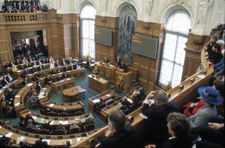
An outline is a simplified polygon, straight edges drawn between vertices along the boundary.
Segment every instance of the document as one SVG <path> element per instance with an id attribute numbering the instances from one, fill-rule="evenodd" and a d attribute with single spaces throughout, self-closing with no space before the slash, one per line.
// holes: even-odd
<path id="1" fill-rule="evenodd" d="M 138 115 L 145 119 L 147 119 L 149 118 L 142 113 L 141 113 Z"/>
<path id="2" fill-rule="evenodd" d="M 13 134 L 14 133 L 10 132 L 4 136 L 10 138 Z"/>

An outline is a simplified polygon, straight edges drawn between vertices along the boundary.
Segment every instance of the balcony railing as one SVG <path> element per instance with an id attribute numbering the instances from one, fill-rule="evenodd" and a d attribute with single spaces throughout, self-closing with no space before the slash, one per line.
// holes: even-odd
<path id="1" fill-rule="evenodd" d="M 0 25 L 1 23 L 8 24 L 22 24 L 39 23 L 48 22 L 49 20 L 49 12 L 40 12 L 36 13 L 0 13 Z"/>

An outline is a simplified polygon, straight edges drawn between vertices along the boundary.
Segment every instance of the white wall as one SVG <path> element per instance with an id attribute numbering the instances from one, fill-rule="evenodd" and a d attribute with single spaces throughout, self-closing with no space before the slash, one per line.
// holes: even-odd
<path id="1" fill-rule="evenodd" d="M 128 4 L 132 4 L 136 9 L 138 16 L 138 20 L 142 20 L 148 22 L 153 22 L 160 23 L 164 22 L 168 14 L 174 10 L 179 9 L 186 9 L 189 13 L 192 19 L 192 33 L 202 35 L 209 35 L 211 29 L 216 27 L 220 23 L 225 24 L 225 9 L 224 11 L 225 4 L 225 0 L 41 0 L 41 3 L 48 5 L 49 8 L 57 9 L 57 13 L 79 13 L 82 6 L 88 3 L 92 3 L 94 7 L 95 7 L 97 11 L 97 15 L 104 16 L 108 16 L 115 17 L 119 16 L 119 12 L 124 6 Z M 0 0 L 1 3 L 4 0 Z"/>

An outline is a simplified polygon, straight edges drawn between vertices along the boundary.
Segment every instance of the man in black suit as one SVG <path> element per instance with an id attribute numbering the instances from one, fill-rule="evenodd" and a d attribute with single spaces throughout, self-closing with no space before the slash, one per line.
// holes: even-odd
<path id="1" fill-rule="evenodd" d="M 105 135 L 101 136 L 98 137 L 99 141 L 99 142 L 96 146 L 96 147 L 107 148 L 126 147 L 132 147 L 130 139 L 133 131 L 133 129 L 131 125 L 125 124 L 125 119 L 126 121 L 125 115 L 124 113 L 118 110 L 114 110 L 109 114 L 108 121 L 109 121 L 108 124 L 109 129 L 105 132 Z"/>
<path id="2" fill-rule="evenodd" d="M 59 63 L 58 59 L 54 64 L 56 68 L 57 67 L 60 66 Z"/>
<path id="3" fill-rule="evenodd" d="M 69 76 L 68 73 L 64 73 L 62 76 L 62 79 L 66 79 L 70 77 Z"/>
<path id="4" fill-rule="evenodd" d="M 48 85 L 52 83 L 52 80 L 48 74 L 47 77 L 45 79 L 45 85 Z"/>
<path id="5" fill-rule="evenodd" d="M 118 68 L 121 64 L 121 59 L 118 55 L 116 63 L 116 65 Z"/>
<path id="6" fill-rule="evenodd" d="M 36 90 L 39 92 L 42 88 L 42 87 L 39 81 L 36 86 Z"/>
<path id="7" fill-rule="evenodd" d="M 42 67 L 42 63 L 38 68 L 38 71 L 40 71 L 44 70 L 43 65 Z"/>
<path id="8" fill-rule="evenodd" d="M 31 70 L 31 73 L 33 73 L 37 72 L 37 70 L 35 66 L 33 66 Z"/>
<path id="9" fill-rule="evenodd" d="M 25 78 L 23 82 L 21 84 L 22 87 L 26 86 L 25 85 L 29 83 L 27 78 Z"/>
<path id="10" fill-rule="evenodd" d="M 104 62 L 107 63 L 109 62 L 109 59 L 106 57 L 104 57 Z"/>
<path id="11" fill-rule="evenodd" d="M 120 63 L 122 64 L 118 67 L 121 69 L 125 72 L 127 72 L 127 65 L 124 63 Z"/>
<path id="12" fill-rule="evenodd" d="M 66 62 L 64 58 L 63 58 L 61 62 L 61 65 L 64 66 L 66 65 Z"/>
<path id="13" fill-rule="evenodd" d="M 44 139 L 41 137 L 40 138 L 40 139 L 36 141 L 35 142 L 35 148 L 47 148 L 48 146 L 47 142 L 42 140 Z"/>
<path id="14" fill-rule="evenodd" d="M 169 138 L 169 134 L 167 128 L 167 117 L 169 113 L 175 112 L 179 112 L 179 106 L 174 102 L 168 102 L 168 97 L 166 92 L 162 90 L 157 90 L 159 91 L 154 91 L 150 92 L 144 101 L 142 111 L 144 115 L 148 117 L 149 118 L 145 120 L 145 132 L 146 132 L 143 139 L 146 138 L 145 142 L 151 140 L 151 142 L 153 142 L 157 144 L 165 141 Z"/>

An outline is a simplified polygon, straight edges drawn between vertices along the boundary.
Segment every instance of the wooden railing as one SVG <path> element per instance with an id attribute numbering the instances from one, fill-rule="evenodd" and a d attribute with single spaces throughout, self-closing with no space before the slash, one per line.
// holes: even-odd
<path id="1" fill-rule="evenodd" d="M 186 102 L 191 100 L 192 99 L 197 96 L 197 89 L 202 86 L 207 86 L 210 78 L 213 72 L 213 66 L 212 68 L 209 64 L 209 62 L 206 58 L 206 52 L 204 51 L 202 51 L 202 60 L 204 68 L 205 69 L 195 74 L 184 81 L 181 84 L 174 88 L 169 90 L 167 92 L 169 96 L 169 101 L 173 101 L 177 103 L 181 106 L 185 104 Z M 140 134 L 140 131 L 142 131 L 144 126 L 143 127 L 144 119 L 139 115 L 142 111 L 142 107 L 139 108 L 133 112 L 127 115 L 126 117 L 132 116 L 134 119 L 133 123 L 132 121 L 132 127 L 133 125 L 134 129 L 136 135 Z M 100 135 L 103 135 L 105 131 L 106 131 L 108 127 L 106 126 L 97 131 L 97 132 L 91 135 L 90 135 L 78 143 L 72 145 L 71 147 L 90 147 L 89 142 L 92 139 L 98 139 L 96 138 Z"/>
<path id="2" fill-rule="evenodd" d="M 6 24 L 22 24 L 39 23 L 48 22 L 50 20 L 49 17 L 49 12 L 39 12 L 37 13 L 0 13 L 0 25 L 1 23 Z"/>

